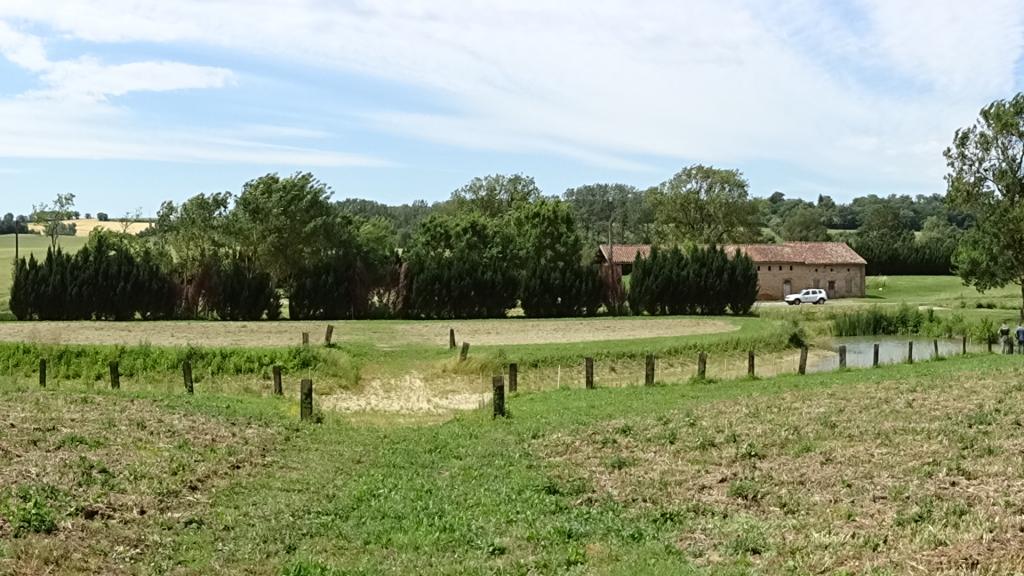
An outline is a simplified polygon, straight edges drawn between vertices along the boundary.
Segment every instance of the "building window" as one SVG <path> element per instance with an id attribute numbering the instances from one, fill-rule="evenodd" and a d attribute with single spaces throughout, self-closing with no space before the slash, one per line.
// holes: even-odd
<path id="1" fill-rule="evenodd" d="M 816 268 L 814 271 L 816 272 L 814 273 L 816 273 L 820 270 Z"/>
<path id="2" fill-rule="evenodd" d="M 850 268 L 847 268 L 847 272 L 850 272 Z"/>
<path id="3" fill-rule="evenodd" d="M 790 272 L 791 271 L 793 270 L 793 266 L 791 264 L 789 267 Z"/>
<path id="4" fill-rule="evenodd" d="M 830 268 L 830 272 L 834 272 L 834 268 Z"/>
<path id="5" fill-rule="evenodd" d="M 761 270 L 761 266 L 759 266 L 761 265 L 757 266 L 757 271 L 760 272 Z"/>
<path id="6" fill-rule="evenodd" d="M 768 269 L 769 272 L 770 270 L 771 272 L 772 268 L 769 264 Z"/>

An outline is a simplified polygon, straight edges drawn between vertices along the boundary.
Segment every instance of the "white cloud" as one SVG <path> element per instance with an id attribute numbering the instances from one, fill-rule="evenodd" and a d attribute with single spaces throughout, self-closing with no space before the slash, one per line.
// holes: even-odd
<path id="1" fill-rule="evenodd" d="M 0 20 L 0 54 L 17 66 L 36 72 L 45 70 L 49 63 L 41 39 L 33 36 L 20 33 L 9 26 L 4 22 Z"/>
<path id="2" fill-rule="evenodd" d="M 105 103 L 92 102 L 17 99 L 0 102 L 0 125 L 6 127 L 0 133 L 0 157 L 15 158 L 51 158 L 104 160 L 119 159 L 316 166 L 382 166 L 389 164 L 383 160 L 370 156 L 264 143 L 250 139 L 246 135 L 223 131 L 171 130 L 138 130 L 133 127 L 125 111 Z"/>
<path id="3" fill-rule="evenodd" d="M 267 126 L 224 132 L 170 130 L 157 134 L 134 127 L 130 113 L 109 103 L 110 99 L 133 92 L 160 92 L 193 89 L 221 88 L 236 82 L 235 75 L 228 69 L 169 61 L 146 61 L 107 65 L 95 57 L 85 56 L 70 60 L 50 60 L 40 37 L 19 32 L 0 19 L 0 56 L 35 74 L 46 87 L 26 92 L 15 98 L 0 99 L 0 157 L 17 158 L 114 159 L 302 165 L 307 166 L 381 166 L 387 162 L 370 156 L 264 143 L 257 140 L 311 135 L 310 131 Z"/>
<path id="4" fill-rule="evenodd" d="M 49 85 L 49 89 L 31 93 L 31 96 L 75 100 L 79 99 L 96 101 L 140 91 L 156 92 L 191 89 L 221 88 L 234 82 L 234 75 L 228 70 L 221 68 L 198 66 L 176 62 L 157 61 L 137 62 L 115 65 L 106 65 L 94 58 L 85 57 L 74 60 L 52 63 L 41 76 L 42 81 Z"/>
<path id="5" fill-rule="evenodd" d="M 944 168 L 940 153 L 956 128 L 970 122 L 984 102 L 1009 95 L 1015 84 L 1014 68 L 1021 55 L 1024 4 L 1016 0 L 939 0 L 925 4 L 911 0 L 785 0 L 767 4 L 754 0 L 670 0 L 466 2 L 459 0 L 358 0 L 342 3 L 325 0 L 177 0 L 173 2 L 139 2 L 132 0 L 4 0 L 0 17 L 23 19 L 89 42 L 160 42 L 210 46 L 275 61 L 378 76 L 427 90 L 447 108 L 441 113 L 421 109 L 375 110 L 364 115 L 379 129 L 462 146 L 556 154 L 611 167 L 645 169 L 647 155 L 738 166 L 748 162 L 777 162 L 830 182 L 846 180 L 860 187 L 876 184 L 939 189 Z M 78 92 L 115 93 L 116 81 L 94 89 L 86 82 Z M 217 83 L 217 76 L 195 81 Z"/>
<path id="6" fill-rule="evenodd" d="M 136 91 L 167 91 L 187 89 L 219 88 L 234 82 L 234 74 L 229 70 L 215 67 L 199 66 L 177 62 L 149 61 L 110 65 L 88 56 L 72 60 L 50 61 L 42 41 L 39 37 L 19 32 L 0 20 L 0 54 L 13 63 L 31 72 L 38 74 L 46 89 L 32 92 L 27 96 L 71 100 L 86 100 L 101 101 L 110 96 L 119 96 Z"/>

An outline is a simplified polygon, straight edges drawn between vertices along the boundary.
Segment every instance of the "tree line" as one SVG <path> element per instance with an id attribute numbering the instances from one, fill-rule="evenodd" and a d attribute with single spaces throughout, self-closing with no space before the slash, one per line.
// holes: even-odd
<path id="1" fill-rule="evenodd" d="M 331 190 L 308 173 L 284 177 L 272 174 L 247 182 L 240 193 L 199 194 L 180 204 L 164 202 L 154 226 L 141 237 L 110 231 L 94 231 L 84 249 L 71 256 L 55 247 L 39 262 L 32 256 L 16 263 L 10 307 L 18 319 L 99 319 L 218 318 L 228 320 L 276 319 L 282 315 L 284 300 L 291 319 L 401 318 L 471 318 L 502 317 L 518 306 L 530 317 L 592 316 L 602 310 L 624 312 L 620 278 L 595 263 L 595 247 L 586 244 L 568 203 L 558 198 L 545 197 L 532 179 L 521 175 L 479 177 L 451 194 L 454 209 L 427 214 L 401 250 L 395 225 L 383 217 L 352 214 L 343 204 L 331 202 Z M 747 313 L 752 303 L 740 306 L 729 300 L 723 307 L 705 301 L 701 293 L 725 282 L 746 282 L 745 291 L 756 295 L 756 275 L 736 276 L 735 266 L 749 261 L 720 257 L 699 289 L 694 287 L 692 313 Z M 652 262 L 644 268 L 656 270 L 660 264 Z M 706 252 L 695 248 L 690 259 Z"/>
<path id="2" fill-rule="evenodd" d="M 868 274 L 953 274 L 952 256 L 964 231 L 974 223 L 969 212 L 949 206 L 943 194 L 881 196 L 872 194 L 856 197 L 848 203 L 838 203 L 825 194 L 812 201 L 788 197 L 777 191 L 764 198 L 751 196 L 748 182 L 740 172 L 699 165 L 689 166 L 660 184 L 645 189 L 623 184 L 596 183 L 569 189 L 560 197 L 569 207 L 581 238 L 589 247 L 608 242 L 665 245 L 743 243 L 775 243 L 787 241 L 845 241 L 869 261 Z M 420 223 L 432 214 L 449 214 L 459 210 L 460 200 L 454 197 L 431 205 L 421 201 L 399 206 L 390 206 L 363 199 L 345 199 L 339 206 L 353 214 L 385 220 L 395 228 L 398 244 L 407 247 Z"/>

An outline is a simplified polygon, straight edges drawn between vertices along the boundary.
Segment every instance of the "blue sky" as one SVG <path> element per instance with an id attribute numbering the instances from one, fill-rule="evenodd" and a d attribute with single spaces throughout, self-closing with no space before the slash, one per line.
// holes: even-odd
<path id="1" fill-rule="evenodd" d="M 199 192 L 237 191 L 244 181 L 268 172 L 311 171 L 333 188 L 337 197 L 363 197 L 390 203 L 442 199 L 475 175 L 520 172 L 532 175 L 549 195 L 593 181 L 653 186 L 688 164 L 699 162 L 743 170 L 757 196 L 776 191 L 811 199 L 824 192 L 840 200 L 863 194 L 944 192 L 942 151 L 958 127 L 972 123 L 982 105 L 1013 94 L 1024 87 L 1024 3 L 1014 0 L 936 0 L 925 5 L 915 0 L 778 0 L 654 0 L 470 2 L 459 0 L 176 0 L 169 2 L 126 0 L 1 0 L 0 21 L 0 212 L 23 212 L 61 192 L 75 192 L 80 211 L 119 214 L 138 208 L 151 215 L 163 200 L 181 200 Z"/>

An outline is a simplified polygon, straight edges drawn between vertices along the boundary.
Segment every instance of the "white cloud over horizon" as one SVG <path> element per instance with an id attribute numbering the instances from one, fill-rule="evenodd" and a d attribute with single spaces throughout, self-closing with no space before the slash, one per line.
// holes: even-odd
<path id="1" fill-rule="evenodd" d="M 471 150 L 548 155 L 623 171 L 650 171 L 652 158 L 742 167 L 745 163 L 779 163 L 792 173 L 775 184 L 827 189 L 841 183 L 918 190 L 941 186 L 944 169 L 941 154 L 956 128 L 972 122 L 981 106 L 1020 87 L 1017 69 L 1024 43 L 1024 3 L 1011 0 L 942 0 L 925 4 L 910 0 L 787 0 L 765 4 L 752 0 L 504 2 L 369 0 L 340 3 L 323 0 L 178 0 L 169 3 L 116 0 L 5 0 L 0 5 L 0 51 L 10 62 L 35 73 L 45 88 L 0 103 L 0 121 L 15 122 L 39 93 L 46 97 L 54 125 L 40 130 L 25 124 L 19 132 L 37 154 L 78 157 L 86 147 L 100 155 L 188 161 L 190 145 L 202 151 L 193 155 L 224 162 L 277 160 L 302 165 L 387 165 L 373 154 L 275 146 L 277 136 L 317 137 L 316 123 L 277 127 L 236 140 L 181 128 L 168 145 L 149 145 L 134 131 L 133 112 L 120 109 L 117 97 L 134 91 L 223 90 L 245 81 L 233 70 L 205 63 L 162 60 L 109 64 L 87 55 L 51 63 L 38 29 L 95 46 L 147 44 L 210 49 L 285 66 L 300 66 L 328 74 L 350 74 L 385 79 L 423 94 L 423 104 L 367 104 L 346 115 L 362 129 Z M 67 145 L 47 147 L 66 123 L 74 128 Z M 0 157 L 16 154 L 15 140 L 0 135 Z M 266 145 L 243 146 L 249 137 L 266 139 Z"/>

